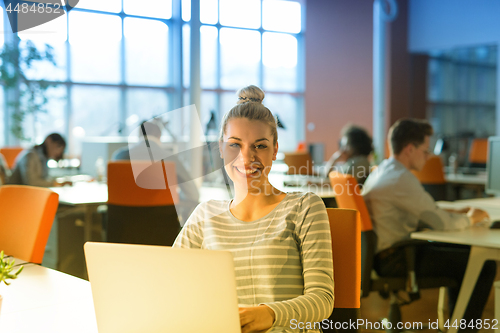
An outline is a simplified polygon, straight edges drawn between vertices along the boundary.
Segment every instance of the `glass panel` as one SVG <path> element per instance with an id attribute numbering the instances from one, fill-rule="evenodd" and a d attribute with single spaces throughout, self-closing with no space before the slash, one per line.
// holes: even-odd
<path id="1" fill-rule="evenodd" d="M 55 81 L 66 81 L 66 45 L 63 43 L 49 44 L 53 48 L 52 52 L 57 66 L 55 66 L 47 60 L 41 61 L 33 61 L 30 68 L 25 70 L 26 78 L 33 80 L 42 80 L 40 79 Z M 45 43 L 40 41 L 32 41 L 39 53 L 43 54 L 46 50 Z M 20 48 L 26 57 L 26 41 L 21 41 Z"/>
<path id="2" fill-rule="evenodd" d="M 250 84 L 254 84 L 258 85 L 259 79 L 260 45 L 260 33 L 256 31 L 224 28 L 220 30 L 221 58 L 221 87 L 224 89 L 237 89 Z"/>
<path id="3" fill-rule="evenodd" d="M 4 12 L 2 7 L 0 7 L 0 28 L 1 26 L 3 31 L 4 23 Z M 0 33 L 0 45 L 1 47 L 4 43 L 4 38 L 5 33 Z"/>
<path id="4" fill-rule="evenodd" d="M 200 20 L 202 23 L 209 24 L 216 24 L 218 21 L 218 1 L 216 0 L 200 0 Z"/>
<path id="5" fill-rule="evenodd" d="M 206 26 L 202 26 L 200 30 L 201 38 L 201 86 L 204 88 L 217 88 L 217 40 L 218 32 L 216 27 Z"/>
<path id="6" fill-rule="evenodd" d="M 52 43 L 59 43 L 67 41 L 67 20 L 65 15 L 63 15 L 41 25 L 36 26 L 32 28 L 18 32 L 18 35 L 21 40 L 27 40 L 38 41 L 51 44 Z M 26 17 L 20 14 L 19 19 L 22 20 L 23 18 L 30 19 L 30 16 Z M 3 33 L 2 38 L 3 40 Z"/>
<path id="7" fill-rule="evenodd" d="M 87 13 L 75 11 L 69 12 L 69 39 L 71 46 L 71 80 L 85 82 L 112 83 L 118 83 L 121 81 L 120 76 L 120 42 L 122 34 L 120 17 L 111 15 Z"/>
<path id="8" fill-rule="evenodd" d="M 65 136 L 66 128 L 65 116 L 66 104 L 66 86 L 58 86 L 47 89 L 47 96 L 49 96 L 49 101 L 45 108 L 46 112 L 27 115 L 23 125 L 24 135 L 32 141 L 30 142 L 38 144 L 42 143 L 46 136 L 52 133 L 58 133 Z"/>
<path id="9" fill-rule="evenodd" d="M 121 0 L 79 0 L 77 4 L 76 3 L 76 8 L 88 9 L 101 11 L 112 12 L 117 13 L 121 11 Z M 74 6 L 75 0 L 69 0 L 68 3 L 72 6 Z"/>
<path id="10" fill-rule="evenodd" d="M 297 43 L 297 39 L 293 36 L 287 34 L 273 33 L 263 33 L 263 53 L 264 75 L 264 89 L 283 91 L 297 91 L 297 56 L 298 50 Z"/>
<path id="11" fill-rule="evenodd" d="M 31 69 L 25 71 L 27 78 L 35 80 L 43 79 L 47 80 L 60 81 L 66 80 L 66 47 L 65 43 L 67 39 L 67 23 L 66 16 L 61 16 L 46 23 L 18 33 L 21 40 L 20 48 L 25 49 L 26 43 L 29 39 L 41 53 L 45 48 L 45 44 L 49 44 L 53 49 L 53 53 L 57 66 L 56 68 L 48 61 L 41 62 L 37 61 L 33 61 Z M 21 15 L 20 18 L 25 17 Z"/>
<path id="12" fill-rule="evenodd" d="M 261 23 L 260 0 L 220 0 L 220 23 L 223 25 L 246 28 L 252 28 L 256 29 L 261 27 Z M 240 41 L 239 45 L 241 45 Z"/>
<path id="13" fill-rule="evenodd" d="M 217 101 L 217 94 L 213 92 L 202 92 L 201 97 L 200 122 L 201 121 L 204 134 L 208 136 L 207 141 L 217 141 L 218 132 L 219 130 L 220 118 L 218 114 Z M 212 119 L 212 112 L 214 116 L 214 119 Z"/>
<path id="14" fill-rule="evenodd" d="M 141 122 L 163 114 L 169 111 L 167 94 L 163 91 L 150 89 L 127 89 L 127 96 L 126 130 L 121 134 L 129 135 L 131 130 L 134 130 Z"/>
<path id="15" fill-rule="evenodd" d="M 190 27 L 188 24 L 184 24 L 182 32 L 183 36 L 183 71 L 183 83 L 184 87 L 189 87 L 190 81 Z"/>
<path id="16" fill-rule="evenodd" d="M 131 84 L 158 85 L 166 85 L 168 81 L 168 26 L 162 22 L 157 21 L 133 18 L 125 18 L 124 25 L 126 57 L 126 83 Z"/>
<path id="17" fill-rule="evenodd" d="M 73 138 L 70 149 L 73 155 L 80 155 L 81 151 L 81 142 L 85 137 L 100 136 L 117 136 L 120 128 L 119 114 L 120 102 L 120 88 L 97 87 L 77 86 L 73 86 L 71 102 L 72 106 L 71 125 L 70 132 Z"/>
<path id="18" fill-rule="evenodd" d="M 124 0 L 123 2 L 124 8 L 124 12 L 127 14 L 143 16 L 159 18 L 168 19 L 172 18 L 172 0 Z"/>
<path id="19" fill-rule="evenodd" d="M 187 22 L 188 21 L 190 21 L 191 17 L 191 0 L 182 0 L 181 8 L 182 14 L 182 19 Z"/>
<path id="20" fill-rule="evenodd" d="M 298 143 L 296 138 L 299 137 L 297 120 L 298 106 L 297 99 L 290 95 L 282 94 L 266 94 L 263 104 L 270 109 L 273 114 L 279 117 L 281 123 L 284 125 L 285 129 L 278 128 L 278 137 L 279 151 L 281 152 L 294 151 Z"/>
<path id="21" fill-rule="evenodd" d="M 223 93 L 222 92 L 221 97 L 219 113 L 219 119 L 222 119 L 225 114 L 233 107 L 237 104 L 238 97 L 235 92 L 231 93 Z"/>
<path id="22" fill-rule="evenodd" d="M 263 0 L 262 19 L 263 28 L 267 30 L 273 30 L 294 33 L 299 33 L 301 30 L 301 5 L 297 2 L 291 1 Z"/>

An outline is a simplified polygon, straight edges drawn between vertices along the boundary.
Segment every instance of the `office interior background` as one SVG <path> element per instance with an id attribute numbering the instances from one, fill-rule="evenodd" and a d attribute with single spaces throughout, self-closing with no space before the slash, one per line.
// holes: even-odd
<path id="1" fill-rule="evenodd" d="M 46 79 L 55 85 L 49 89 L 50 100 L 46 112 L 25 118 L 23 129 L 28 141 L 21 142 L 10 133 L 13 109 L 5 95 L 1 93 L 0 146 L 40 143 L 47 134 L 58 131 L 68 139 L 67 156 L 80 157 L 82 142 L 91 137 L 126 136 L 142 121 L 192 103 L 193 92 L 200 95 L 198 108 L 202 125 L 207 125 L 213 113 L 217 122 L 236 102 L 235 90 L 249 84 L 256 84 L 266 91 L 265 104 L 279 117 L 285 128 L 279 131 L 280 151 L 293 151 L 299 142 L 323 143 L 325 159 L 337 149 L 340 130 L 346 123 L 355 123 L 372 131 L 374 124 L 373 98 L 374 2 L 366 0 L 311 0 L 307 1 L 249 0 L 199 0 L 199 17 L 191 18 L 191 1 L 187 0 L 106 0 L 81 0 L 71 12 L 45 24 L 14 35 L 11 31 L 4 7 L 2 15 L 4 31 L 0 43 L 18 43 L 21 50 L 29 39 L 42 50 L 45 42 L 53 47 L 58 66 L 36 66 L 28 72 L 28 79 Z M 465 161 L 467 140 L 473 137 L 487 137 L 500 132 L 500 120 L 496 97 L 498 90 L 497 51 L 500 4 L 489 1 L 453 0 L 398 0 L 395 20 L 385 23 L 384 64 L 385 81 L 382 89 L 386 101 L 381 119 L 385 132 L 393 122 L 402 117 L 428 118 L 439 137 L 447 138 L 453 151 Z M 188 141 L 190 136 L 190 118 L 169 115 L 167 140 Z M 190 43 L 191 36 L 199 37 L 200 43 Z M 193 35 L 192 26 L 200 32 Z"/>

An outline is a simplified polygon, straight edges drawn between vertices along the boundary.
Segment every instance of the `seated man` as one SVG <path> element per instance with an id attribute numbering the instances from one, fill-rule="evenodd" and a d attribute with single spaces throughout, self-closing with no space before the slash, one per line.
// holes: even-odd
<path id="1" fill-rule="evenodd" d="M 370 174 L 365 183 L 363 194 L 374 225 L 374 230 L 378 237 L 377 252 L 375 267 L 380 276 L 404 276 L 406 271 L 405 266 L 405 252 L 394 250 L 391 246 L 398 242 L 410 239 L 410 233 L 417 230 L 420 222 L 427 227 L 440 230 L 464 228 L 488 218 L 488 214 L 480 209 L 471 208 L 460 211 L 447 211 L 438 208 L 433 200 L 410 170 L 421 170 L 429 156 L 430 137 L 433 133 L 432 126 L 425 120 L 403 119 L 396 122 L 389 131 L 391 157 L 383 162 Z M 417 248 L 416 269 L 417 277 L 448 277 L 457 280 L 457 288 L 449 288 L 449 297 L 450 315 L 453 311 L 467 264 L 470 247 L 436 243 L 426 243 Z M 489 260 L 484 266 L 470 300 L 464 316 L 468 324 L 471 319 L 480 319 L 496 274 L 496 263 Z"/>
<path id="2" fill-rule="evenodd" d="M 183 217 L 180 221 L 182 225 L 187 218 L 198 204 L 199 198 L 199 194 L 198 189 L 192 180 L 193 179 L 177 156 L 170 153 L 162 148 L 162 144 L 160 140 L 161 136 L 161 130 L 159 126 L 153 122 L 142 122 L 141 130 L 143 125 L 147 136 L 143 136 L 142 132 L 139 132 L 140 140 L 148 140 L 149 150 L 144 149 L 144 145 L 140 142 L 136 145 L 131 147 L 123 147 L 114 152 L 112 159 L 113 161 L 122 160 L 130 160 L 131 158 L 137 160 L 151 160 L 152 157 L 156 159 L 155 162 L 158 162 L 160 157 L 167 162 L 174 162 L 176 167 L 177 180 L 180 190 L 179 196 L 180 200 L 180 204 L 175 207 L 181 210 L 177 212 Z"/>

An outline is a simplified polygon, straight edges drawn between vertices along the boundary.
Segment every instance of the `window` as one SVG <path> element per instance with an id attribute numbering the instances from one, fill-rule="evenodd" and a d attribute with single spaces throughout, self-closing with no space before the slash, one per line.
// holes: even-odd
<path id="1" fill-rule="evenodd" d="M 54 82 L 49 94 L 56 96 L 47 107 L 48 113 L 26 120 L 25 132 L 38 143 L 50 132 L 59 132 L 68 137 L 70 155 L 79 155 L 81 141 L 90 136 L 127 135 L 142 121 L 189 104 L 191 0 L 81 0 L 77 3 L 73 0 L 67 1 L 76 7 L 68 13 L 42 25 L 19 33 L 21 45 L 30 39 L 41 50 L 48 44 L 53 48 L 58 68 L 47 65 L 35 67 L 26 74 L 30 80 L 43 79 Z M 302 4 L 297 1 L 267 0 L 200 0 L 200 50 L 201 62 L 200 84 L 202 89 L 201 102 L 199 108 L 203 131 L 213 113 L 219 123 L 223 114 L 236 104 L 235 90 L 250 84 L 258 85 L 266 91 L 264 103 L 285 123 L 286 129 L 279 132 L 281 150 L 294 150 L 297 142 L 303 137 L 302 126 L 297 123 L 297 115 L 301 115 L 303 93 L 301 71 L 303 65 L 299 56 L 302 45 Z M 189 116 L 167 115 L 170 131 L 183 140 L 189 137 Z M 181 6 L 180 18 L 172 9 Z"/>
<path id="2" fill-rule="evenodd" d="M 200 0 L 200 20 L 202 25 L 200 30 L 201 48 L 201 70 L 202 104 L 200 112 L 202 122 L 210 120 L 210 112 L 216 111 L 218 122 L 224 113 L 236 104 L 235 90 L 251 84 L 259 85 L 266 93 L 264 103 L 274 114 L 279 115 L 280 120 L 287 129 L 279 129 L 279 143 L 281 151 L 295 150 L 297 144 L 304 136 L 302 125 L 297 122 L 303 112 L 303 90 L 301 72 L 303 65 L 299 58 L 302 40 L 301 3 L 294 1 L 266 0 Z M 188 11 L 189 1 L 184 1 L 183 6 L 183 20 L 189 20 Z"/>
<path id="3" fill-rule="evenodd" d="M 458 153 L 459 163 L 464 164 L 467 158 L 467 147 L 470 140 L 475 137 L 482 138 L 495 135 L 496 111 L 497 63 L 497 46 L 479 46 L 471 48 L 464 48 L 442 51 L 435 51 L 429 55 L 428 66 L 427 111 L 427 117 L 432 123 L 436 136 L 445 138 L 449 146 L 447 153 Z"/>

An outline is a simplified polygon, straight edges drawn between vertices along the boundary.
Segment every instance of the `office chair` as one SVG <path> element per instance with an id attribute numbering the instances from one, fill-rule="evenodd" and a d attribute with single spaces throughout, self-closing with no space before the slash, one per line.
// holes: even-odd
<path id="1" fill-rule="evenodd" d="M 488 141 L 487 137 L 482 139 L 473 139 L 470 146 L 469 150 L 468 159 L 469 165 L 470 167 L 485 168 L 487 163 Z"/>
<path id="2" fill-rule="evenodd" d="M 455 282 L 451 279 L 438 277 L 427 278 L 429 277 L 420 278 L 415 274 L 416 249 L 417 245 L 425 243 L 425 241 L 408 240 L 397 243 L 392 248 L 405 252 L 406 262 L 406 277 L 380 277 L 373 273 L 377 242 L 377 237 L 374 231 L 370 216 L 363 198 L 360 193 L 360 188 L 355 178 L 338 172 L 332 171 L 329 176 L 333 191 L 339 208 L 354 209 L 360 211 L 361 227 L 361 297 L 367 297 L 373 291 L 377 291 L 385 299 L 390 298 L 390 309 L 388 317 L 389 322 L 393 323 L 392 328 L 387 332 L 402 332 L 396 328 L 396 323 L 402 322 L 400 307 L 410 303 L 420 298 L 419 288 L 439 288 L 445 286 L 455 286 Z M 444 297 L 439 296 L 438 315 L 440 322 L 444 322 L 443 307 Z M 399 291 L 407 292 L 408 300 L 403 300 L 398 296 Z"/>
<path id="3" fill-rule="evenodd" d="M 6 254 L 10 255 L 25 261 L 41 264 L 44 254 L 46 245 L 59 203 L 59 195 L 49 189 L 37 187 L 20 185 L 5 185 L 0 187 L 0 250 L 4 250 Z"/>
<path id="4" fill-rule="evenodd" d="M 314 174 L 313 169 L 313 162 L 309 152 L 303 151 L 296 152 L 292 152 L 284 153 L 284 162 L 288 165 L 289 169 L 288 170 L 288 174 L 312 175 Z"/>
<path id="5" fill-rule="evenodd" d="M 0 148 L 0 152 L 4 157 L 8 167 L 11 169 L 14 167 L 16 158 L 23 150 L 23 148 L 21 147 L 3 147 L 5 148 Z"/>
<path id="6" fill-rule="evenodd" d="M 444 167 L 440 156 L 434 155 L 429 157 L 421 171 L 411 171 L 419 180 L 425 189 L 436 201 L 445 200 L 447 199 L 446 190 L 447 192 L 447 185 L 443 171 Z"/>
<path id="7" fill-rule="evenodd" d="M 119 161 L 108 163 L 108 203 L 106 233 L 107 242 L 155 245 L 162 245 L 171 246 L 180 231 L 180 226 L 175 206 L 179 199 L 174 183 L 177 182 L 174 163 L 160 161 L 154 164 L 147 161 Z"/>
<path id="8" fill-rule="evenodd" d="M 349 322 L 355 322 L 359 317 L 360 301 L 361 279 L 361 230 L 359 214 L 357 211 L 350 209 L 343 209 L 327 208 L 331 232 L 334 273 L 335 291 L 335 295 L 334 310 L 329 318 L 334 324 L 330 324 L 330 329 L 323 329 L 323 333 L 334 332 L 331 326 L 339 328 L 335 331 L 350 332 L 357 332 L 358 330 L 350 328 Z"/>

